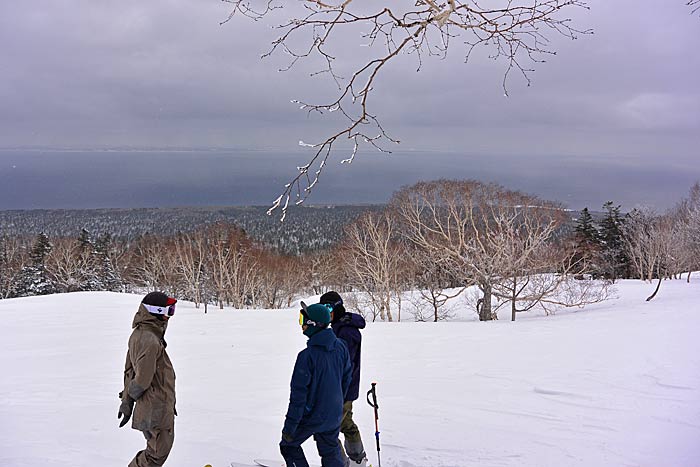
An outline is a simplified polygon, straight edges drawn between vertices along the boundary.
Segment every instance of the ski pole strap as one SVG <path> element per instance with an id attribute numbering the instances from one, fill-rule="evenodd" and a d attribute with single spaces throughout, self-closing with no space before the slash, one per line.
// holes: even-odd
<path id="1" fill-rule="evenodd" d="M 377 402 L 376 393 L 376 384 L 378 383 L 371 383 L 371 388 L 367 393 L 367 403 L 372 407 L 375 409 L 375 418 L 378 418 L 378 414 L 377 412 L 379 407 Z M 370 400 L 370 396 L 372 396 L 372 400 Z"/>
<path id="2" fill-rule="evenodd" d="M 378 427 L 378 411 L 379 407 L 377 402 L 376 389 L 376 383 L 372 383 L 372 387 L 367 393 L 367 400 L 368 404 L 374 408 L 375 422 L 375 435 L 377 452 L 378 454 L 379 466 L 381 466 L 380 454 L 380 441 L 379 437 L 380 433 Z M 371 400 L 369 399 L 371 395 Z"/>

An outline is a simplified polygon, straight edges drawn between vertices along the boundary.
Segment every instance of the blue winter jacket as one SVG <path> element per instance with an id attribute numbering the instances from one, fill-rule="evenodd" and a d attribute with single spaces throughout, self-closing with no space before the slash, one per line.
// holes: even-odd
<path id="1" fill-rule="evenodd" d="M 282 432 L 293 435 L 300 425 L 315 433 L 331 431 L 339 428 L 342 420 L 344 397 L 350 384 L 352 367 L 346 345 L 334 335 L 333 331 L 327 328 L 318 332 L 309 338 L 306 348 L 298 354 L 292 376 L 289 406 Z"/>
<path id="2" fill-rule="evenodd" d="M 349 312 L 345 312 L 341 319 L 331 325 L 336 336 L 344 341 L 347 346 L 352 364 L 352 379 L 347 393 L 345 399 L 347 401 L 353 401 L 359 398 L 360 371 L 361 365 L 361 345 L 362 337 L 359 330 L 364 329 L 366 324 L 365 320 L 361 315 Z"/>

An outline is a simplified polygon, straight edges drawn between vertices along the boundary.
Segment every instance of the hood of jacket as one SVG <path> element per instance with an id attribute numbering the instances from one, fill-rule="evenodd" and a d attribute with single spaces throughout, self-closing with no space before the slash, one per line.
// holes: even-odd
<path id="1" fill-rule="evenodd" d="M 155 315 L 151 314 L 141 303 L 133 319 L 132 325 L 132 329 L 139 327 L 150 330 L 163 339 L 167 326 L 167 319 L 160 319 Z"/>
<path id="2" fill-rule="evenodd" d="M 337 339 L 333 331 L 329 328 L 326 328 L 320 331 L 319 331 L 310 337 L 307 342 L 307 347 L 313 347 L 311 346 L 322 347 L 329 352 L 332 349 Z"/>
<path id="3" fill-rule="evenodd" d="M 345 327 L 351 327 L 359 329 L 364 329 L 366 325 L 365 319 L 359 314 L 347 312 L 343 314 L 341 319 L 332 323 L 332 328 L 335 330 Z"/>

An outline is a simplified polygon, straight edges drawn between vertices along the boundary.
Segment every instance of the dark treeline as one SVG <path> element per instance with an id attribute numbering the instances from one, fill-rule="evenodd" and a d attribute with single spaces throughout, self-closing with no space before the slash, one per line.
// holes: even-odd
<path id="1" fill-rule="evenodd" d="M 136 208 L 132 209 L 42 210 L 22 210 L 0 211 L 0 233 L 11 236 L 34 236 L 43 233 L 52 238 L 78 236 L 83 228 L 93 235 L 109 234 L 112 238 L 120 240 L 132 240 L 145 234 L 172 235 L 181 232 L 191 232 L 201 227 L 221 222 L 236 225 L 245 231 L 249 237 L 260 244 L 285 254 L 296 255 L 329 247 L 341 240 L 344 225 L 354 220 L 364 211 L 381 208 L 381 206 L 294 206 L 289 208 L 289 214 L 283 223 L 278 216 L 266 214 L 268 207 L 259 206 L 233 207 Z"/>
<path id="2" fill-rule="evenodd" d="M 256 244 L 239 227 L 224 223 L 215 223 L 187 233 L 169 234 L 144 234 L 132 240 L 117 239 L 108 234 L 94 236 L 84 228 L 77 237 L 50 237 L 42 232 L 33 238 L 3 235 L 0 239 L 0 296 L 4 298 L 81 291 L 106 291 L 128 292 L 150 290 L 166 290 L 179 297 L 200 304 L 230 305 L 235 307 L 276 308 L 290 305 L 293 296 L 309 284 L 304 275 L 300 274 L 302 257 L 282 254 Z"/>
<path id="3" fill-rule="evenodd" d="M 549 313 L 559 307 L 580 306 L 609 298 L 608 285 L 620 278 L 663 279 L 700 269 L 700 184 L 691 189 L 689 197 L 664 214 L 637 209 L 625 214 L 611 201 L 595 216 L 587 209 L 575 214 L 552 202 L 495 185 L 472 181 L 424 181 L 397 191 L 386 206 L 317 208 L 291 210 L 284 224 L 264 214 L 264 208 L 109 210 L 72 211 L 15 211 L 2 213 L 3 223 L 0 232 L 0 298 L 80 291 L 140 292 L 161 289 L 198 305 L 243 308 L 286 308 L 299 296 L 323 293 L 330 289 L 348 293 L 347 305 L 372 319 L 399 320 L 407 298 L 414 319 L 437 321 L 451 317 L 444 303 L 472 285 L 479 295 L 472 307 L 482 320 L 496 319 L 498 310 L 507 306 L 514 321 L 516 314 L 536 308 Z M 248 221 L 213 220 L 233 211 Z M 85 223 L 76 233 L 71 233 L 81 220 Z M 97 231 L 88 230 L 87 225 L 98 226 Z"/>

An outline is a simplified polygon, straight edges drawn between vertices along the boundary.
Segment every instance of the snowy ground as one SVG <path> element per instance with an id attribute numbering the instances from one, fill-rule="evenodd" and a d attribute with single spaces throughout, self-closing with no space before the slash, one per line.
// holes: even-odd
<path id="1" fill-rule="evenodd" d="M 664 283 L 658 297 L 649 303 L 643 302 L 654 286 L 632 280 L 618 285 L 618 300 L 548 317 L 528 317 L 517 322 L 371 323 L 364 332 L 362 390 L 377 380 L 383 465 L 387 467 L 510 466 L 700 466 L 700 275 L 689 284 L 679 280 Z M 132 317 L 141 298 L 137 296 L 108 293 L 80 293 L 0 301 L 0 369 L 0 467 L 124 466 L 145 443 L 139 433 L 128 428 L 119 429 L 116 415 L 125 353 Z M 306 344 L 297 324 L 297 311 L 211 311 L 207 315 L 182 302 L 168 329 L 169 351 L 177 373 L 178 409 L 175 444 L 167 467 L 227 467 L 231 460 L 245 462 L 254 457 L 275 457 L 288 396 L 288 384 L 296 353 Z M 355 411 L 370 458 L 376 466 L 372 409 L 359 399 Z M 319 462 L 312 444 L 305 445 L 309 460 Z"/>

